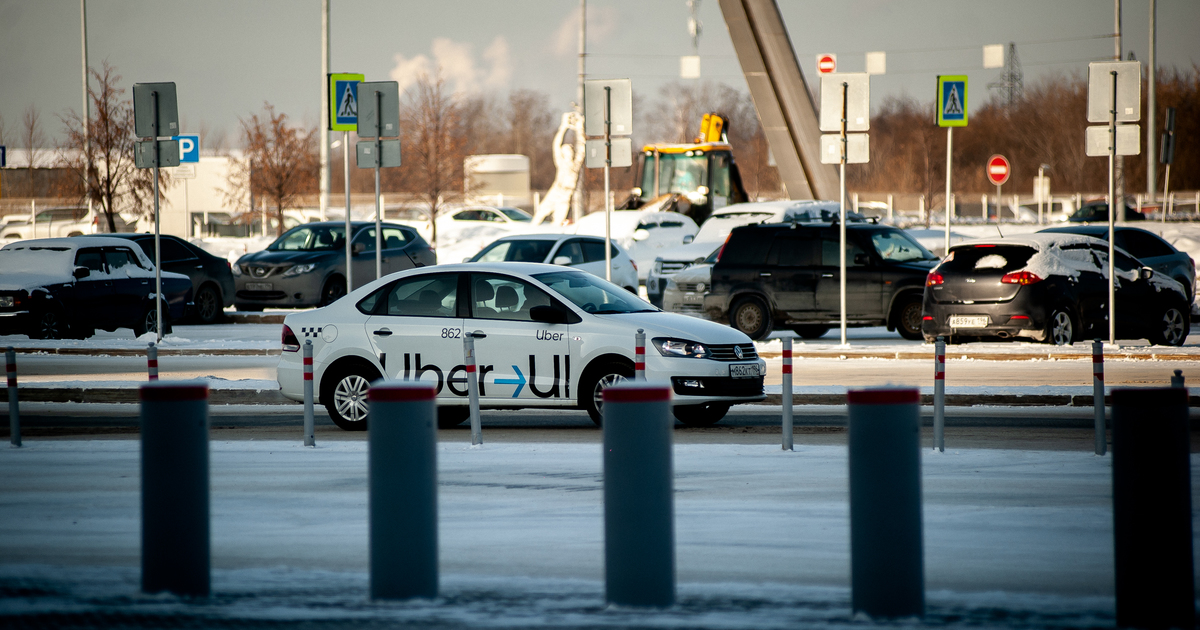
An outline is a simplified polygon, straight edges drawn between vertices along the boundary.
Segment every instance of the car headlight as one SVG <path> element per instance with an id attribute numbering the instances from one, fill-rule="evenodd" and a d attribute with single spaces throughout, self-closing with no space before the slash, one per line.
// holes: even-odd
<path id="1" fill-rule="evenodd" d="M 663 356 L 670 357 L 705 358 L 709 357 L 709 350 L 705 345 L 700 343 L 686 340 L 670 338 L 654 338 L 651 343 Z"/>
<path id="2" fill-rule="evenodd" d="M 241 267 L 241 265 L 237 264 L 231 264 L 230 269 L 233 276 L 241 276 L 243 273 Z"/>
<path id="3" fill-rule="evenodd" d="M 14 300 L 13 296 L 0 296 L 0 308 L 12 308 L 14 305 Z"/>
<path id="4" fill-rule="evenodd" d="M 308 263 L 306 264 L 300 264 L 294 265 L 285 271 L 282 275 L 282 277 L 290 277 L 299 275 L 310 272 L 316 267 L 316 263 Z"/>
<path id="5" fill-rule="evenodd" d="M 664 290 L 672 290 L 677 289 L 677 285 L 674 279 L 670 278 L 666 278 L 664 281 Z"/>

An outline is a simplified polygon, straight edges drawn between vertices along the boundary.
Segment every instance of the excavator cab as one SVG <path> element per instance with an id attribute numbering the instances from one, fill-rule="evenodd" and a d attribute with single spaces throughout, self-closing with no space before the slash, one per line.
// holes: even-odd
<path id="1" fill-rule="evenodd" d="M 726 118 L 718 114 L 705 114 L 702 121 L 700 133 L 692 144 L 675 144 L 659 143 L 646 145 L 641 152 L 641 185 L 634 189 L 624 207 L 639 208 L 654 203 L 662 210 L 674 210 L 687 215 L 700 224 L 715 210 L 731 204 L 745 202 L 747 198 L 726 132 L 728 122 Z"/>

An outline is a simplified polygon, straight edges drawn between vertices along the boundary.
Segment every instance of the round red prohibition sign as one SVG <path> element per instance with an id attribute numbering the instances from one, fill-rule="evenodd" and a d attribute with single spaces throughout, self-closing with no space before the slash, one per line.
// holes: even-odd
<path id="1" fill-rule="evenodd" d="M 1011 171 L 1011 166 L 1007 158 L 1001 155 L 994 155 L 987 161 L 986 168 L 986 173 L 989 180 L 993 185 L 1000 186 L 1008 181 Z"/>
<path id="2" fill-rule="evenodd" d="M 833 73 L 836 69 L 836 59 L 834 56 L 826 54 L 819 57 L 818 62 L 818 68 L 820 73 Z"/>

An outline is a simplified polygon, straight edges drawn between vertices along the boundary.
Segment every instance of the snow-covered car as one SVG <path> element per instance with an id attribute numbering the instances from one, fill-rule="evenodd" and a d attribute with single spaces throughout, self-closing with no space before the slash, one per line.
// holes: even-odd
<path id="1" fill-rule="evenodd" d="M 98 236 L 24 240 L 0 247 L 0 334 L 22 334 L 41 339 L 84 338 L 92 336 L 97 328 L 109 331 L 130 327 L 137 336 L 157 330 L 157 308 L 155 302 L 155 273 L 153 264 L 139 247 L 125 239 Z M 165 299 L 163 305 L 164 328 L 169 333 L 171 323 L 186 316 L 192 303 L 192 283 L 186 275 L 163 271 L 161 275 Z"/>
<path id="2" fill-rule="evenodd" d="M 622 210 L 613 212 L 610 233 L 614 241 L 627 250 L 637 265 L 639 282 L 644 284 L 655 259 L 665 250 L 689 243 L 699 230 L 692 218 L 677 212 L 668 212 L 649 210 Z M 581 218 L 576 225 L 576 233 L 603 236 L 605 232 L 604 213 L 595 212 Z"/>
<path id="3" fill-rule="evenodd" d="M 68 237 L 92 233 L 94 231 L 92 219 L 88 217 L 88 208 L 63 207 L 39 210 L 34 221 L 30 221 L 27 215 L 23 219 L 16 219 L 6 222 L 0 232 L 0 240 L 17 240 L 38 238 Z"/>
<path id="4" fill-rule="evenodd" d="M 534 262 L 568 266 L 585 271 L 602 278 L 606 276 L 603 238 L 592 236 L 582 236 L 570 234 L 530 234 L 506 237 L 496 240 L 466 262 L 496 263 L 501 262 Z M 638 269 L 628 252 L 615 243 L 611 243 L 612 282 L 636 294 Z"/>
<path id="5" fill-rule="evenodd" d="M 748 336 L 723 325 L 659 311 L 622 288 L 579 270 L 537 263 L 464 263 L 409 270 L 372 282 L 327 307 L 287 315 L 282 332 L 283 351 L 276 372 L 283 396 L 303 400 L 302 343 L 312 341 L 315 394 L 338 426 L 348 430 L 365 430 L 368 421 L 366 395 L 370 383 L 381 378 L 426 381 L 437 388 L 440 427 L 453 426 L 468 418 L 468 405 L 463 336 L 467 331 L 486 335 L 475 340 L 481 407 L 494 409 L 539 408 L 584 408 L 598 425 L 602 417 L 602 389 L 634 375 L 634 342 L 637 329 L 644 329 L 647 345 L 645 364 L 647 379 L 669 382 L 674 390 L 674 417 L 689 425 L 709 425 L 721 419 L 732 404 L 764 400 L 765 365 Z"/>

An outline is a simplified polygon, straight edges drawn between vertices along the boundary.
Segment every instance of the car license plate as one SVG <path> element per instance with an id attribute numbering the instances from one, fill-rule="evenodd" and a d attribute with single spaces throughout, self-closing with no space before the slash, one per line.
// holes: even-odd
<path id="1" fill-rule="evenodd" d="M 698 304 L 703 302 L 705 296 L 698 294 L 685 294 L 682 298 L 683 302 L 690 303 L 696 303 Z"/>
<path id="2" fill-rule="evenodd" d="M 251 282 L 246 283 L 246 289 L 252 291 L 271 291 L 273 287 L 273 283 Z"/>
<path id="3" fill-rule="evenodd" d="M 757 364 L 740 364 L 736 365 L 730 365 L 730 376 L 733 378 L 746 378 L 757 377 L 761 375 L 760 370 L 760 366 Z"/>
<path id="4" fill-rule="evenodd" d="M 982 328 L 987 327 L 989 323 L 989 319 L 987 315 L 977 316 L 970 316 L 954 315 L 949 318 L 949 324 L 951 328 Z"/>

